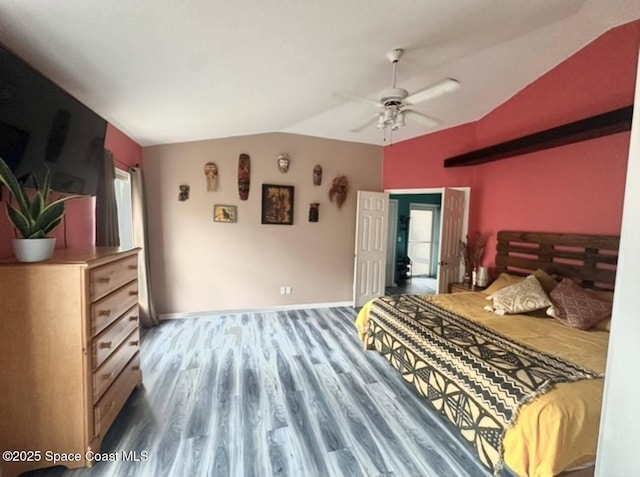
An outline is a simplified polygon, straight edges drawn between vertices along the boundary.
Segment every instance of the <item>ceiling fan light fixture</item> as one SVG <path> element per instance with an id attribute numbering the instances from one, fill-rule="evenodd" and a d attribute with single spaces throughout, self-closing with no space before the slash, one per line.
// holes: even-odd
<path id="1" fill-rule="evenodd" d="M 392 122 L 394 121 L 395 115 L 396 112 L 394 108 L 390 107 L 385 109 L 383 118 L 385 123 Z"/>
<path id="2" fill-rule="evenodd" d="M 392 126 L 392 129 L 395 130 L 405 126 L 405 122 L 404 113 L 402 112 L 398 112 Z"/>
<path id="3" fill-rule="evenodd" d="M 352 132 L 358 132 L 375 123 L 378 129 L 383 131 L 385 142 L 388 128 L 389 132 L 389 138 L 391 138 L 391 132 L 398 130 L 406 125 L 405 120 L 408 115 L 410 120 L 414 119 L 422 125 L 431 128 L 437 125 L 439 121 L 411 108 L 412 105 L 426 101 L 457 89 L 461 84 L 453 78 L 446 78 L 436 83 L 411 93 L 407 90 L 396 85 L 396 77 L 398 62 L 403 54 L 403 49 L 395 49 L 386 56 L 392 64 L 392 82 L 390 88 L 386 88 L 379 93 L 377 103 L 369 98 L 355 97 L 368 103 L 374 103 L 380 110 L 372 116 L 361 126 L 352 130 Z"/>

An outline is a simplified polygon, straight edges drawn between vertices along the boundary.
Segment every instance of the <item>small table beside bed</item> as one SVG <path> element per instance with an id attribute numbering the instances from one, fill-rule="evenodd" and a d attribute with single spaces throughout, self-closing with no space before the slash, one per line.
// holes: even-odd
<path id="1" fill-rule="evenodd" d="M 414 386 L 433 408 L 457 428 L 462 438 L 470 444 L 487 470 L 498 476 L 505 464 L 517 475 L 531 477 L 550 477 L 593 467 L 597 445 L 611 308 L 619 238 L 614 236 L 540 233 L 503 231 L 498 233 L 495 281 L 485 290 L 438 295 L 398 295 L 375 298 L 359 311 L 356 326 L 366 349 L 375 349 Z"/>

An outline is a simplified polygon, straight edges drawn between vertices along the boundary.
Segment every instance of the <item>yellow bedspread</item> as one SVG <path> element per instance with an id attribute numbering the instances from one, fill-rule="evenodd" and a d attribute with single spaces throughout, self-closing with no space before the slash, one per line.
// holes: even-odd
<path id="1" fill-rule="evenodd" d="M 516 422 L 506 433 L 503 440 L 503 455 L 505 463 L 520 476 L 539 477 L 550 477 L 566 470 L 591 462 L 595 459 L 603 386 L 603 379 L 593 379 L 555 385 L 552 389 L 521 408 Z M 550 354 L 579 365 L 598 374 L 604 374 L 608 339 L 608 333 L 603 331 L 583 331 L 570 328 L 553 319 L 518 315 L 500 316 L 484 310 L 487 301 L 484 293 L 456 293 L 423 297 L 444 308 L 481 324 L 539 351 Z M 355 321 L 361 341 L 365 342 L 371 301 L 363 307 Z"/>

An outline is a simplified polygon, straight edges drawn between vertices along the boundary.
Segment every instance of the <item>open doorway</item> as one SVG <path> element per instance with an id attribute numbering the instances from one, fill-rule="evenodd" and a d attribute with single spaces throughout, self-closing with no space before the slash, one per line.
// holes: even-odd
<path id="1" fill-rule="evenodd" d="M 387 282 L 386 294 L 408 293 L 415 294 L 429 294 L 436 293 L 440 287 L 441 294 L 447 287 L 445 282 L 456 281 L 449 270 L 443 274 L 443 270 L 449 266 L 449 261 L 454 266 L 459 265 L 456 259 L 444 258 L 452 246 L 450 242 L 452 237 L 457 250 L 457 240 L 463 238 L 467 232 L 470 189 L 467 187 L 457 188 L 463 194 L 462 217 L 456 228 L 445 235 L 449 237 L 445 246 L 441 247 L 440 240 L 443 236 L 441 226 L 444 217 L 450 217 L 449 206 L 443 206 L 445 188 L 426 189 L 398 189 L 388 190 L 390 200 L 397 203 L 397 212 L 389 215 L 389 230 L 395 228 L 395 237 L 390 235 L 388 240 L 394 244 L 387 254 L 387 270 L 393 270 L 393 276 Z M 445 214 L 443 208 L 448 209 Z"/>
<path id="2" fill-rule="evenodd" d="M 389 198 L 397 203 L 397 210 L 396 217 L 389 219 L 395 221 L 395 236 L 393 240 L 395 247 L 393 255 L 389 254 L 387 259 L 395 263 L 393 279 L 389 292 L 394 293 L 407 293 L 424 294 L 435 293 L 437 276 L 437 259 L 439 250 L 438 237 L 440 222 L 440 209 L 442 198 L 442 192 L 435 192 L 426 194 L 391 194 Z"/>

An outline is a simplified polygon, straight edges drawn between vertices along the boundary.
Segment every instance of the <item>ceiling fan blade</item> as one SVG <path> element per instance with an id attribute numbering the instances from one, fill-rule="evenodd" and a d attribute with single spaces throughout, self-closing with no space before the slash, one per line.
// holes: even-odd
<path id="1" fill-rule="evenodd" d="M 359 126 L 352 129 L 350 131 L 356 133 L 354 132 L 359 132 L 365 129 L 373 124 L 378 121 L 379 116 L 376 113 L 376 115 L 372 117 L 364 123 Z"/>
<path id="2" fill-rule="evenodd" d="M 460 85 L 458 81 L 451 78 L 446 79 L 410 94 L 404 101 L 410 104 L 416 104 L 456 90 Z"/>
<path id="3" fill-rule="evenodd" d="M 402 110 L 406 117 L 410 117 L 422 125 L 430 128 L 436 126 L 440 124 L 439 120 L 429 116 L 417 111 L 409 109 Z"/>
<path id="4" fill-rule="evenodd" d="M 340 92 L 338 93 L 334 93 L 333 96 L 344 100 L 353 101 L 363 102 L 377 107 L 384 107 L 380 102 L 367 97 L 362 96 L 354 93 L 346 92 Z"/>

